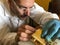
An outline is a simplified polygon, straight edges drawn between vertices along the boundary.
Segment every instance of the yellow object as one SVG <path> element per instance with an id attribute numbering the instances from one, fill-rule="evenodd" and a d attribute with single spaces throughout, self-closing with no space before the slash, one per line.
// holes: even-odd
<path id="1" fill-rule="evenodd" d="M 35 0 L 35 2 L 39 4 L 41 6 L 47 11 L 48 11 L 49 2 L 52 0 Z"/>
<path id="2" fill-rule="evenodd" d="M 46 44 L 45 40 L 40 37 L 42 32 L 42 31 L 43 30 L 40 29 L 36 30 L 36 32 L 31 36 L 34 38 L 34 42 L 36 40 L 43 45 L 47 45 Z"/>

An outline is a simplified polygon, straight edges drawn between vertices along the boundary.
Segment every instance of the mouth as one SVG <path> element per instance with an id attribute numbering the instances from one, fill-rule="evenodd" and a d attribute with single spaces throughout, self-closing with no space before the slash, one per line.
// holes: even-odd
<path id="1" fill-rule="evenodd" d="M 29 16 L 25 15 L 20 15 L 22 16 L 18 16 L 19 18 L 23 20 L 27 18 Z"/>
<path id="2" fill-rule="evenodd" d="M 28 16 L 26 15 L 21 15 L 21 18 L 26 18 Z"/>

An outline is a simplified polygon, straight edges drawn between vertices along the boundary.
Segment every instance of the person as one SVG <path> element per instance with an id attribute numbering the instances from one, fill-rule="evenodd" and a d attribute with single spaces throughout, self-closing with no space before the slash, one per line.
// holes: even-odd
<path id="1" fill-rule="evenodd" d="M 31 36 L 36 30 L 37 29 L 27 24 L 24 23 L 27 22 L 28 24 L 30 17 L 32 19 L 38 24 L 42 27 L 43 31 L 42 32 L 42 36 L 40 37 L 45 38 L 46 41 L 49 42 L 54 39 L 57 39 L 58 38 L 59 40 L 60 36 L 60 29 L 59 31 L 60 27 L 59 23 L 60 25 L 59 17 L 55 14 L 53 14 L 44 10 L 44 9 L 37 4 L 36 5 L 35 0 L 1 0 L 0 3 L 0 45 L 18 45 L 22 44 L 18 42 L 23 41 L 29 41 L 29 40 Z"/>

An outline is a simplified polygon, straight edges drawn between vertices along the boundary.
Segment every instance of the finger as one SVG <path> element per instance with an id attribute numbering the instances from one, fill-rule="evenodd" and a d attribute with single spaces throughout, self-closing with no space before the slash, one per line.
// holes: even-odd
<path id="1" fill-rule="evenodd" d="M 28 38 L 22 37 L 20 37 L 20 40 L 23 41 L 28 41 Z"/>
<path id="2" fill-rule="evenodd" d="M 43 29 L 42 33 L 42 37 L 45 37 L 47 35 L 48 31 L 50 28 L 50 26 L 51 28 L 54 23 L 55 22 L 49 22 L 51 21 L 47 22 L 47 23 L 43 25 L 42 31 Z"/>
<path id="3" fill-rule="evenodd" d="M 32 27 L 28 25 L 25 25 L 25 28 L 28 30 L 35 31 L 35 28 Z"/>
<path id="4" fill-rule="evenodd" d="M 17 33 L 19 35 L 22 33 L 20 32 L 25 32 L 25 29 L 21 27 L 19 27 Z"/>
<path id="5" fill-rule="evenodd" d="M 20 37 L 22 37 L 30 39 L 32 34 L 28 34 L 24 32 L 22 32 Z"/>
<path id="6" fill-rule="evenodd" d="M 57 38 L 60 39 L 60 31 L 57 35 Z"/>
<path id="7" fill-rule="evenodd" d="M 21 37 L 27 38 L 28 36 L 28 34 L 24 32 L 21 32 Z"/>
<path id="8" fill-rule="evenodd" d="M 18 27 L 18 30 L 25 29 L 25 25 L 21 25 L 22 26 Z"/>
<path id="9" fill-rule="evenodd" d="M 52 40 L 55 41 L 56 39 L 60 39 L 60 27 L 58 31 L 52 38 Z"/>
<path id="10" fill-rule="evenodd" d="M 25 30 L 25 33 L 30 34 L 34 33 L 33 32 L 29 30 Z"/>
<path id="11" fill-rule="evenodd" d="M 47 41 L 51 41 L 51 39 L 55 34 L 55 32 L 56 34 L 59 29 L 59 26 L 57 26 L 54 24 L 49 30 L 45 38 Z"/>

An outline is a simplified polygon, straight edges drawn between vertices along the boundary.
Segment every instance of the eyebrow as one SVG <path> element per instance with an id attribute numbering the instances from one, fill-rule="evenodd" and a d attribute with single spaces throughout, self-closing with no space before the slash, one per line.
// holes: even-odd
<path id="1" fill-rule="evenodd" d="M 22 5 L 18 5 L 20 9 L 21 8 L 28 8 Z"/>
<path id="2" fill-rule="evenodd" d="M 26 8 L 28 7 L 26 7 L 22 5 L 18 5 L 19 8 Z M 28 8 L 30 8 L 31 8 L 35 5 L 32 6 Z"/>

